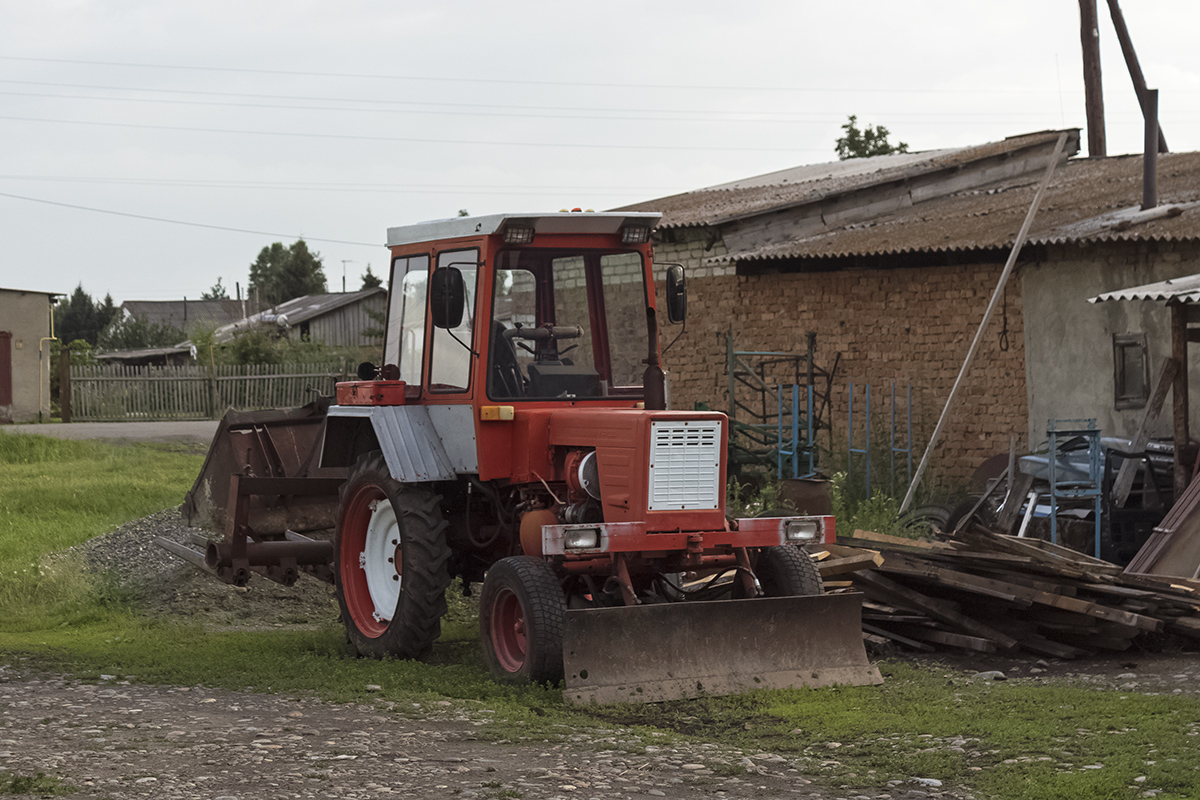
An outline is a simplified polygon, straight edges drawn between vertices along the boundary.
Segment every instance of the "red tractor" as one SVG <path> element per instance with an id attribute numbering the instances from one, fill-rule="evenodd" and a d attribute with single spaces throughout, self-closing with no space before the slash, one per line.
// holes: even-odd
<path id="1" fill-rule="evenodd" d="M 567 213 L 465 217 L 388 229 L 392 261 L 382 366 L 361 366 L 360 381 L 338 384 L 336 400 L 286 412 L 231 412 L 227 415 L 184 510 L 189 521 L 224 524 L 226 540 L 174 551 L 232 583 L 244 583 L 253 571 L 287 584 L 302 571 L 334 583 L 349 640 L 363 656 L 422 658 L 438 638 L 449 582 L 481 583 L 481 637 L 486 660 L 499 680 L 565 682 L 570 701 L 653 700 L 766 686 L 880 682 L 862 647 L 859 595 L 825 595 L 816 565 L 801 547 L 833 540 L 831 517 L 727 519 L 725 512 L 727 421 L 723 413 L 667 411 L 650 235 L 657 213 Z M 666 266 L 664 302 L 668 322 L 682 323 L 687 309 L 683 268 Z M 337 528 L 332 543 L 302 535 L 332 524 Z"/>

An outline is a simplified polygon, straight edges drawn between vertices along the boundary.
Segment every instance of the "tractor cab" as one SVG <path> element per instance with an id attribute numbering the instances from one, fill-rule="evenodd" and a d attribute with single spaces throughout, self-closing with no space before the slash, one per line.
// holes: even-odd
<path id="1" fill-rule="evenodd" d="M 657 316 L 648 236 L 657 214 L 560 213 L 547 215 L 464 218 L 389 230 L 394 256 L 384 358 L 385 371 L 421 391 L 408 393 L 429 400 L 470 400 L 479 405 L 533 401 L 617 401 L 629 405 L 645 400 L 647 365 L 657 368 Z M 671 276 L 674 294 L 681 294 L 682 270 L 676 267 Z"/>

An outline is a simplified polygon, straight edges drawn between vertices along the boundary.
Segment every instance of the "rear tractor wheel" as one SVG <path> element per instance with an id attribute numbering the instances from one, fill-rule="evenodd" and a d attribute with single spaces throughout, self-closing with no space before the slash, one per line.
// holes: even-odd
<path id="1" fill-rule="evenodd" d="M 392 478 L 381 453 L 373 452 L 358 459 L 342 489 L 335 549 L 336 593 L 349 640 L 360 655 L 377 658 L 392 657 L 420 659 L 427 656 L 440 633 L 440 620 L 446 610 L 445 591 L 450 581 L 447 565 L 450 554 L 445 535 L 446 525 L 440 506 L 441 497 L 424 485 L 403 485 Z"/>
<path id="2" fill-rule="evenodd" d="M 563 635 L 566 618 L 566 605 L 562 588 L 552 568 L 543 560 L 528 556 L 516 556 L 503 559 L 493 564 L 486 574 L 480 601 L 481 639 L 484 657 L 494 678 L 501 681 L 516 683 L 556 683 L 563 678 Z"/>

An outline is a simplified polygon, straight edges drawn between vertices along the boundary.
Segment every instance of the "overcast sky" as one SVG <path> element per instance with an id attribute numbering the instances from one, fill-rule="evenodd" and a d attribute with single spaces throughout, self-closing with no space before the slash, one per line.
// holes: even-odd
<path id="1" fill-rule="evenodd" d="M 331 290 L 358 289 L 367 264 L 379 275 L 386 271 L 385 228 L 457 214 L 609 208 L 785 168 L 835 159 L 834 142 L 849 114 L 888 128 L 914 151 L 968 145 L 1033 131 L 1085 125 L 1077 0 L 919 0 L 680 2 L 337 2 L 210 0 L 204 3 L 0 0 L 0 287 L 70 293 L 78 283 L 99 300 L 198 298 L 220 278 L 232 295 L 262 246 L 303 236 L 323 258 Z M 1195 54 L 1200 12 L 1197 0 L 1123 0 L 1123 10 L 1149 86 L 1160 89 L 1160 120 L 1172 151 L 1200 150 L 1200 67 Z M 1109 155 L 1141 151 L 1142 121 L 1104 1 L 1099 2 Z"/>

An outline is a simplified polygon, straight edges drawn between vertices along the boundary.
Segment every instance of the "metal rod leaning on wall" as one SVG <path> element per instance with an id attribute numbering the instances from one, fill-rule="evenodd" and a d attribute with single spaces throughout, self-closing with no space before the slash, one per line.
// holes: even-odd
<path id="1" fill-rule="evenodd" d="M 984 315 L 955 381 L 933 433 L 899 510 L 901 515 L 909 508 L 932 453 L 939 439 L 957 395 L 963 384 L 988 323 L 1002 295 L 1049 183 L 1067 140 L 1067 132 L 1061 132 L 1044 175 L 1018 234 Z"/>

